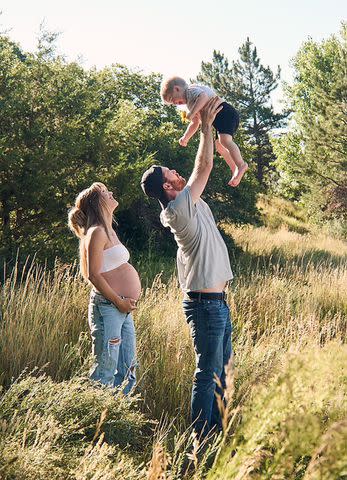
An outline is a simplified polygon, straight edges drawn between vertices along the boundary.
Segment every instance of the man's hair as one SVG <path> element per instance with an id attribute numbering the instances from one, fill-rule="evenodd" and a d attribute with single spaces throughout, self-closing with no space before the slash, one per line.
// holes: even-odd
<path id="1" fill-rule="evenodd" d="M 165 182 L 163 174 L 162 167 L 157 165 L 154 165 L 147 169 L 144 173 L 141 180 L 141 187 L 145 194 L 149 197 L 158 199 L 163 205 L 167 205 L 167 199 L 165 191 L 163 187 L 164 182 Z"/>
<path id="2" fill-rule="evenodd" d="M 175 86 L 186 87 L 187 85 L 186 81 L 182 78 L 177 76 L 173 76 L 163 80 L 161 84 L 160 94 L 162 99 L 164 103 L 166 103 L 169 96 L 173 94 L 173 90 Z"/>

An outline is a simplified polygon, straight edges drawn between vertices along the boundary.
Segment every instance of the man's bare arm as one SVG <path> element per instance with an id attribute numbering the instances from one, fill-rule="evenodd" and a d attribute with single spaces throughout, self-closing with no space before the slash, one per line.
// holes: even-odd
<path id="1" fill-rule="evenodd" d="M 193 202 L 196 203 L 205 189 L 207 182 L 213 166 L 213 154 L 214 148 L 212 134 L 212 124 L 217 114 L 224 107 L 221 107 L 222 100 L 218 97 L 215 97 L 209 101 L 204 109 L 200 111 L 201 119 L 201 129 L 199 149 L 196 156 L 194 168 L 190 178 L 189 179 L 188 184 L 191 188 L 191 193 Z"/>

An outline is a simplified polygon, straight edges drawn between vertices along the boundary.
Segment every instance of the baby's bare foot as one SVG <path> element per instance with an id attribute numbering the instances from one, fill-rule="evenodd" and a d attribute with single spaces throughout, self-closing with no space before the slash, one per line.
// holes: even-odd
<path id="1" fill-rule="evenodd" d="M 245 161 L 239 168 L 237 168 L 228 184 L 229 185 L 234 187 L 238 186 L 243 176 L 248 169 L 248 165 Z"/>

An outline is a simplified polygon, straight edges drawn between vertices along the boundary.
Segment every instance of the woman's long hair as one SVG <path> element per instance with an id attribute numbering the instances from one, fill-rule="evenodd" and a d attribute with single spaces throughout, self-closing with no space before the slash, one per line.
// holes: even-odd
<path id="1" fill-rule="evenodd" d="M 79 193 L 76 199 L 75 204 L 70 210 L 68 214 L 68 223 L 69 227 L 79 239 L 80 269 L 82 276 L 88 281 L 87 265 L 86 250 L 84 245 L 85 239 L 88 229 L 92 226 L 102 226 L 110 240 L 110 233 L 105 220 L 105 213 L 107 210 L 107 205 L 101 194 L 101 189 L 105 187 L 101 182 L 95 182 L 88 188 Z"/>

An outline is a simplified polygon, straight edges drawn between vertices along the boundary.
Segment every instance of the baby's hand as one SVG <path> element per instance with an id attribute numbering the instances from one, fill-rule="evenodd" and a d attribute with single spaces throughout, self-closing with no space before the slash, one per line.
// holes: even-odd
<path id="1" fill-rule="evenodd" d="M 184 136 L 179 139 L 179 144 L 184 147 L 186 147 L 188 143 L 187 139 Z"/>

